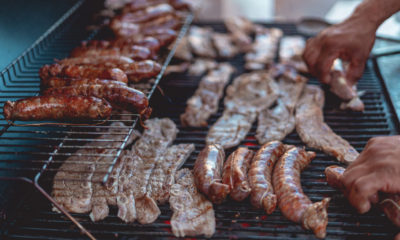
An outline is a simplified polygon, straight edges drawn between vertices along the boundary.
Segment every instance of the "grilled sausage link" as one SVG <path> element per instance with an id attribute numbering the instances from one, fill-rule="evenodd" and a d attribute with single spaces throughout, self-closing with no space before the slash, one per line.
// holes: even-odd
<path id="1" fill-rule="evenodd" d="M 312 230 L 317 238 L 324 238 L 326 235 L 326 228 L 328 221 L 327 209 L 330 199 L 331 198 L 324 198 L 321 202 L 312 203 L 310 199 L 304 194 L 301 186 L 300 177 L 301 172 L 305 169 L 315 156 L 315 152 L 307 152 L 303 149 L 292 147 L 285 152 L 278 161 L 273 172 L 273 184 L 277 197 L 280 210 L 285 217 L 294 222 L 301 223 L 303 228 L 308 230 Z"/>
<path id="2" fill-rule="evenodd" d="M 222 178 L 222 182 L 230 187 L 230 197 L 236 201 L 242 201 L 250 194 L 251 190 L 248 180 L 247 173 L 250 167 L 251 161 L 253 157 L 254 153 L 253 151 L 246 148 L 243 147 L 239 148 L 230 155 L 224 165 L 223 173 Z"/>
<path id="3" fill-rule="evenodd" d="M 47 79 L 51 77 L 55 77 L 78 78 L 93 78 L 108 79 L 117 81 L 127 83 L 128 81 L 127 75 L 120 69 L 116 68 L 107 68 L 88 66 L 80 66 L 76 65 L 66 66 L 58 64 L 53 64 L 51 65 L 45 65 L 39 70 L 39 75 L 42 80 Z"/>
<path id="4" fill-rule="evenodd" d="M 277 201 L 274 192 L 272 184 L 272 172 L 276 162 L 279 158 L 285 151 L 285 145 L 278 141 L 273 141 L 264 145 L 258 150 L 253 158 L 250 169 L 248 175 L 249 180 L 251 189 L 251 202 L 254 207 L 259 208 L 264 208 L 267 214 L 271 214 L 275 210 Z"/>
<path id="5" fill-rule="evenodd" d="M 99 119 L 110 117 L 112 108 L 107 101 L 95 97 L 87 96 L 65 96 L 59 95 L 57 96 L 38 96 L 20 100 L 15 102 L 7 101 L 4 106 L 3 112 L 6 120 L 20 120 L 24 121 L 45 120 L 76 120 Z"/>
<path id="6" fill-rule="evenodd" d="M 134 62 L 131 58 L 123 56 L 117 56 L 119 55 L 115 56 L 95 56 L 83 57 L 67 58 L 57 61 L 58 64 L 65 65 L 86 65 L 108 67 L 114 68 L 118 68 L 126 64 L 130 64 Z"/>
<path id="7" fill-rule="evenodd" d="M 75 50 L 70 56 L 74 58 L 79 57 L 85 57 L 108 56 L 124 56 L 130 58 L 134 60 L 144 60 L 153 58 L 153 56 L 151 50 L 143 46 L 134 45 L 132 46 L 127 46 L 120 48 L 102 48 L 98 49 L 94 48 L 95 49 L 79 50 L 81 51 Z"/>
<path id="8" fill-rule="evenodd" d="M 150 60 L 144 60 L 146 61 L 141 61 L 130 64 L 129 65 L 121 66 L 122 68 L 120 69 L 124 70 L 128 77 L 129 81 L 135 82 L 139 82 L 141 80 L 146 78 L 150 78 L 156 76 L 161 70 L 161 65 L 154 61 Z"/>
<path id="9" fill-rule="evenodd" d="M 223 202 L 223 201 L 229 193 L 229 186 L 225 184 L 221 183 L 221 178 L 225 155 L 223 148 L 219 145 L 215 144 L 211 144 L 206 146 L 199 154 L 194 165 L 194 169 L 195 183 L 198 189 L 206 195 L 212 202 L 217 204 Z"/>
<path id="10" fill-rule="evenodd" d="M 57 88 L 61 87 L 72 86 L 88 84 L 94 84 L 107 85 L 111 84 L 120 85 L 126 86 L 126 83 L 112 80 L 101 79 L 95 78 L 78 78 L 80 79 L 72 78 L 66 78 L 52 77 L 48 79 L 41 80 L 41 89 L 43 90 L 49 88 Z"/>
<path id="11" fill-rule="evenodd" d="M 383 199 L 379 204 L 380 207 L 385 214 L 396 226 L 400 227 L 400 194 L 385 194 L 381 193 L 378 199 Z M 338 166 L 333 165 L 326 168 L 325 173 L 327 182 L 331 187 L 336 188 L 340 190 L 344 190 L 344 186 L 341 179 L 344 172 L 345 168 Z"/>
<path id="12" fill-rule="evenodd" d="M 146 95 L 142 92 L 132 88 L 125 86 L 110 84 L 112 85 L 102 85 L 97 84 L 93 85 L 82 85 L 65 87 L 57 88 L 51 88 L 43 91 L 43 95 L 58 95 L 81 96 L 92 96 L 105 99 L 110 102 L 113 106 L 127 110 L 133 112 L 135 111 L 141 115 L 144 119 L 148 119 L 151 113 L 151 108 L 147 105 L 149 105 Z"/>

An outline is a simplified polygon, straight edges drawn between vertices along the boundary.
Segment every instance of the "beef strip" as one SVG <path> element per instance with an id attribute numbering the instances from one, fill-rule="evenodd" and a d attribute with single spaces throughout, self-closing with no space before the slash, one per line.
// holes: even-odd
<path id="1" fill-rule="evenodd" d="M 322 109 L 324 104 L 324 92 L 317 86 L 307 85 L 300 99 L 296 109 L 296 129 L 303 142 L 307 144 L 307 146 L 321 150 L 328 154 L 337 158 L 340 162 L 349 163 L 353 162 L 357 158 L 359 154 L 346 140 L 335 134 L 332 130 L 324 121 Z"/>
<path id="2" fill-rule="evenodd" d="M 273 62 L 277 52 L 279 40 L 283 34 L 282 30 L 275 28 L 270 29 L 258 26 L 256 30 L 256 35 L 255 40 L 252 46 L 252 50 L 245 55 L 246 65 L 245 63 L 245 68 L 249 70 L 262 70 Z"/>
<path id="3" fill-rule="evenodd" d="M 178 131 L 175 124 L 169 119 L 165 118 L 166 119 L 151 119 L 146 121 L 146 126 L 147 128 L 140 139 L 136 142 L 132 148 L 130 161 L 128 161 L 121 171 L 119 179 L 119 186 L 118 193 L 121 199 L 135 199 L 137 217 L 140 222 L 144 222 L 152 216 L 161 214 L 155 201 L 150 198 L 146 198 L 138 203 L 136 203 L 136 199 L 144 198 L 147 192 L 147 188 L 149 184 L 150 178 L 158 162 L 168 147 L 174 140 Z M 120 211 L 117 215 L 126 222 L 132 222 L 133 219 L 126 218 L 121 210 L 129 209 L 128 200 L 127 204 L 123 202 L 119 204 Z M 148 212 L 138 212 L 144 208 L 148 209 Z"/>
<path id="4" fill-rule="evenodd" d="M 225 148 L 229 148 L 237 145 L 244 139 L 256 118 L 257 114 L 262 110 L 269 107 L 274 103 L 278 96 L 278 87 L 273 79 L 269 75 L 267 72 L 254 72 L 256 73 L 243 74 L 235 79 L 232 85 L 228 86 L 225 99 L 225 108 L 223 114 L 211 128 L 207 136 L 206 141 L 209 144 L 216 143 L 221 145 Z"/>
<path id="5" fill-rule="evenodd" d="M 307 67 L 302 58 L 302 56 L 305 46 L 306 43 L 304 37 L 300 36 L 284 36 L 281 40 L 280 44 L 279 55 L 280 63 L 289 65 L 293 67 L 298 71 L 303 73 L 307 73 L 308 71 Z"/>
<path id="6" fill-rule="evenodd" d="M 215 60 L 207 59 L 197 58 L 194 63 L 190 65 L 188 72 L 190 76 L 200 76 L 204 74 L 207 71 L 214 69 L 218 66 L 218 64 Z"/>
<path id="7" fill-rule="evenodd" d="M 211 28 L 203 28 L 195 26 L 192 26 L 189 32 L 188 39 L 190 45 L 192 50 L 192 52 L 201 57 L 204 57 L 215 58 L 217 55 L 213 47 L 211 38 L 212 32 L 213 32 Z"/>
<path id="8" fill-rule="evenodd" d="M 178 46 L 175 52 L 174 58 L 177 58 L 186 61 L 192 61 L 193 57 L 193 56 L 191 52 L 187 36 L 185 36 L 181 41 Z"/>
<path id="9" fill-rule="evenodd" d="M 217 112 L 219 100 L 222 98 L 223 92 L 225 87 L 229 81 L 234 71 L 234 69 L 230 64 L 226 63 L 219 64 L 217 69 L 211 71 L 204 77 L 202 79 L 199 85 L 199 87 L 191 98 L 187 102 L 187 106 L 185 112 L 181 116 L 181 121 L 183 126 L 193 126 L 191 127 L 207 126 L 207 121 L 209 117 Z"/>
<path id="10" fill-rule="evenodd" d="M 231 58 L 235 56 L 238 52 L 238 49 L 234 46 L 232 42 L 232 38 L 230 35 L 221 33 L 214 33 L 212 36 L 213 43 L 218 53 L 218 56 L 222 58 Z"/>
<path id="11" fill-rule="evenodd" d="M 216 221 L 212 203 L 203 196 L 197 189 L 194 182 L 194 177 L 192 173 L 189 169 L 182 169 L 176 173 L 175 178 L 176 183 L 172 185 L 170 192 L 169 204 L 173 212 L 171 223 L 172 231 L 176 237 L 194 236 L 203 235 L 210 238 L 215 232 Z"/>
<path id="12" fill-rule="evenodd" d="M 260 144 L 264 144 L 270 141 L 283 139 L 295 129 L 295 122 L 294 111 L 296 103 L 302 92 L 307 81 L 304 77 L 302 77 L 292 70 L 288 69 L 279 79 L 278 83 L 279 89 L 279 97 L 276 106 L 272 108 L 266 108 L 258 115 L 258 125 L 256 133 L 256 138 Z"/>
<path id="13" fill-rule="evenodd" d="M 238 47 L 241 52 L 246 52 L 250 50 L 251 50 L 252 38 L 251 40 L 250 34 L 254 32 L 255 27 L 253 23 L 247 19 L 243 17 L 230 17 L 224 21 L 226 27 L 231 34 L 233 39 L 235 43 Z"/>

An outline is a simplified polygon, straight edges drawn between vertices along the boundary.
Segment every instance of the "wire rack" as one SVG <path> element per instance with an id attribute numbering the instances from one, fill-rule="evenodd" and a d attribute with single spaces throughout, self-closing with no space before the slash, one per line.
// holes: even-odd
<path id="1" fill-rule="evenodd" d="M 61 211 L 89 237 L 94 238 L 77 220 L 59 206 L 42 186 L 40 181 L 43 174 L 54 175 L 65 159 L 72 156 L 91 157 L 100 157 L 109 159 L 106 166 L 102 167 L 104 176 L 101 181 L 106 182 L 122 151 L 126 146 L 129 138 L 134 134 L 134 130 L 139 120 L 139 115 L 126 112 L 114 112 L 111 118 L 105 121 L 101 120 L 95 120 L 93 125 L 80 125 L 71 127 L 67 124 L 61 123 L 56 125 L 34 126 L 23 126 L 34 122 L 16 122 L 12 124 L 5 120 L 2 111 L 4 104 L 7 100 L 14 101 L 23 98 L 38 95 L 40 88 L 40 80 L 38 74 L 39 69 L 45 64 L 53 63 L 55 59 L 61 59 L 69 56 L 70 51 L 82 41 L 93 39 L 99 34 L 99 30 L 88 31 L 86 27 L 92 23 L 92 17 L 96 9 L 92 1 L 79 0 L 31 46 L 0 73 L 0 127 L 0 180 L 20 180 L 32 184 L 56 207 Z M 179 42 L 186 32 L 193 18 L 192 14 L 188 14 L 183 23 L 178 36 L 170 49 L 165 49 L 161 57 L 163 64 L 161 71 L 155 78 L 144 83 L 134 84 L 135 88 L 144 92 L 150 100 L 154 93 L 172 57 Z M 97 142 L 102 144 L 100 148 L 114 150 L 103 153 L 94 153 L 84 154 L 76 153 L 77 150 L 91 148 L 95 150 L 96 146 L 87 144 Z M 112 125 L 116 122 L 122 122 L 124 125 Z"/>

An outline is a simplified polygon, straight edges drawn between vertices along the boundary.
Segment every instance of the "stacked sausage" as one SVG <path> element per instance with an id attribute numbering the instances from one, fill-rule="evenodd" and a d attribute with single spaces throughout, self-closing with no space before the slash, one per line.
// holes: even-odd
<path id="1" fill-rule="evenodd" d="M 115 35 L 114 39 L 105 41 L 95 40 L 83 43 L 72 51 L 69 58 L 58 60 L 55 64 L 43 66 L 39 72 L 41 83 L 42 96 L 38 96 L 16 101 L 16 102 L 7 101 L 4 107 L 4 115 L 6 120 L 74 120 L 103 119 L 109 117 L 113 108 L 117 108 L 140 114 L 144 120 L 150 117 L 151 111 L 146 95 L 142 92 L 131 87 L 129 85 L 154 77 L 161 71 L 161 65 L 156 61 L 161 51 L 174 41 L 177 36 L 176 30 L 181 27 L 183 18 L 191 6 L 183 0 L 153 0 L 147 1 L 135 0 L 123 7 L 120 15 L 113 17 L 110 21 L 109 27 Z"/>
<path id="2" fill-rule="evenodd" d="M 303 192 L 300 181 L 300 173 L 305 169 L 315 156 L 315 152 L 308 152 L 301 148 L 284 144 L 278 141 L 272 141 L 262 146 L 256 153 L 246 148 L 240 147 L 230 155 L 224 164 L 225 154 L 223 148 L 217 144 L 208 145 L 201 151 L 196 160 L 194 168 L 195 183 L 198 189 L 208 197 L 213 203 L 218 204 L 223 202 L 229 193 L 235 201 L 241 201 L 250 195 L 250 201 L 253 206 L 257 208 L 263 208 L 267 214 L 271 214 L 275 210 L 277 203 L 283 215 L 292 221 L 299 223 L 306 229 L 312 230 L 318 239 L 326 237 L 326 227 L 328 222 L 327 209 L 330 199 L 326 198 L 319 202 L 313 203 Z"/>

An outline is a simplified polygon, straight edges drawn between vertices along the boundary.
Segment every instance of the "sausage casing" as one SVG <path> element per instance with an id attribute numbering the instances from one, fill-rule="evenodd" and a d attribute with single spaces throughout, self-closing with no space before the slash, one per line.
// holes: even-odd
<path id="1" fill-rule="evenodd" d="M 249 180 L 251 189 L 251 202 L 254 207 L 259 208 L 264 208 L 267 214 L 271 214 L 275 209 L 277 200 L 273 190 L 272 181 L 272 172 L 275 165 L 280 156 L 284 153 L 285 149 L 284 144 L 278 141 L 273 141 L 263 145 L 259 150 L 258 150 L 253 158 L 250 169 L 248 173 Z"/>
<path id="2" fill-rule="evenodd" d="M 116 85 L 103 85 L 95 84 L 93 85 L 82 85 L 65 87 L 57 88 L 51 88 L 43 91 L 43 95 L 58 95 L 81 96 L 92 96 L 105 99 L 110 102 L 114 106 L 129 111 L 139 113 L 144 119 L 148 119 L 151 113 L 151 108 L 147 105 L 149 105 L 148 99 L 144 93 L 140 91 L 126 86 Z"/>
<path id="3" fill-rule="evenodd" d="M 4 116 L 6 120 L 20 120 L 24 121 L 45 120 L 76 120 L 99 119 L 110 117 L 112 108 L 110 104 L 105 100 L 89 96 L 65 96 L 59 95 L 57 96 L 40 96 L 32 97 L 16 101 L 16 102 L 7 101 L 4 106 Z"/>
<path id="4" fill-rule="evenodd" d="M 247 174 L 254 154 L 254 152 L 244 147 L 240 147 L 230 155 L 224 165 L 222 180 L 222 182 L 230 187 L 230 197 L 236 201 L 242 201 L 250 194 L 251 190 L 248 180 Z"/>
<path id="5" fill-rule="evenodd" d="M 126 86 L 126 83 L 112 80 L 101 79 L 95 78 L 66 78 L 52 77 L 50 78 L 41 80 L 41 89 L 54 88 L 79 85 L 88 84 L 97 84 L 106 85 L 113 84 Z"/>
<path id="6" fill-rule="evenodd" d="M 206 146 L 199 154 L 194 165 L 194 169 L 195 183 L 198 189 L 202 192 L 214 203 L 222 203 L 223 201 L 229 193 L 229 186 L 225 184 L 221 183 L 222 171 L 225 158 L 225 154 L 223 148 L 219 145 L 215 144 L 211 144 Z"/>
<path id="7" fill-rule="evenodd" d="M 66 66 L 58 64 L 53 64 L 51 65 L 45 65 L 39 70 L 39 75 L 42 80 L 47 79 L 51 77 L 55 77 L 78 78 L 93 78 L 108 79 L 122 82 L 127 83 L 128 81 L 127 75 L 119 68 L 107 68 L 88 66 L 70 65 Z"/>
<path id="8" fill-rule="evenodd" d="M 308 165 L 316 155 L 314 152 L 309 152 L 295 147 L 291 147 L 283 154 L 276 164 L 273 174 L 273 183 L 280 210 L 285 217 L 294 222 L 301 223 L 303 228 L 310 230 L 312 230 L 317 238 L 324 238 L 326 235 L 326 228 L 328 221 L 327 209 L 330 199 L 331 198 L 324 198 L 321 202 L 312 203 L 310 199 L 305 195 L 302 189 L 300 179 L 300 174 Z"/>

